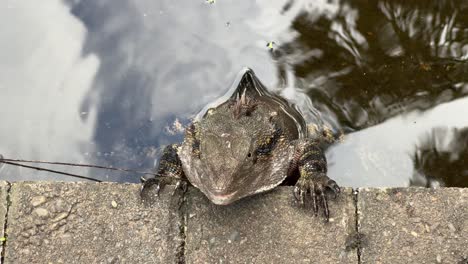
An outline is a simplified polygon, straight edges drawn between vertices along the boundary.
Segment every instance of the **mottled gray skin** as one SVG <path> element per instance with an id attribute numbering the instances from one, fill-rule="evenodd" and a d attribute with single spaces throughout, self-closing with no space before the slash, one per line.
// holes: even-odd
<path id="1" fill-rule="evenodd" d="M 161 159 L 158 172 L 163 178 L 154 178 L 144 182 L 142 193 L 152 185 L 156 185 L 159 191 L 161 185 L 172 181 L 181 187 L 187 181 L 202 192 L 215 204 L 226 205 L 245 197 L 272 189 L 286 181 L 296 181 L 295 196 L 303 205 L 306 197 L 311 197 L 315 214 L 321 201 L 327 220 L 329 216 L 326 193 L 326 188 L 335 193 L 339 192 L 339 186 L 326 176 L 327 164 L 318 140 L 307 138 L 307 127 L 301 114 L 283 99 L 268 92 L 250 69 L 242 71 L 242 76 L 232 95 L 224 102 L 207 110 L 187 128 L 183 144 L 167 146 Z"/>

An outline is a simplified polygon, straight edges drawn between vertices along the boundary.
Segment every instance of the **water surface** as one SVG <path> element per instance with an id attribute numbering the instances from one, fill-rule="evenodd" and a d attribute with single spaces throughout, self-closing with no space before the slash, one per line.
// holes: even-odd
<path id="1" fill-rule="evenodd" d="M 0 9 L 0 102 L 2 117 L 0 123 L 0 151 L 5 157 L 88 163 L 149 170 L 154 169 L 163 146 L 182 140 L 181 126 L 186 125 L 205 105 L 226 93 L 242 67 L 251 67 L 265 85 L 297 104 L 309 122 L 315 122 L 317 116 L 337 134 L 343 134 L 343 140 L 328 148 L 329 175 L 343 186 L 468 186 L 467 136 L 468 118 L 468 16 L 468 1 L 306 1 L 268 0 L 248 1 L 218 0 L 213 5 L 203 0 L 160 1 L 88 0 L 52 0 L 33 7 L 25 1 L 6 1 Z M 0 171 L 0 178 L 10 180 L 70 179 L 29 170 L 4 166 Z M 112 173 L 94 170 L 62 168 L 68 171 L 110 181 L 137 182 L 140 175 Z"/>

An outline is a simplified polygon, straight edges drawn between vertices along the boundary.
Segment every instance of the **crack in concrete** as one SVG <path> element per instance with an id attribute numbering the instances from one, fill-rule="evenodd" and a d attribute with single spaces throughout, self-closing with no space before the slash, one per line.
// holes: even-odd
<path id="1" fill-rule="evenodd" d="M 0 263 L 4 263 L 6 250 L 8 233 L 7 231 L 8 227 L 8 215 L 11 203 L 10 196 L 10 192 L 12 187 L 10 182 L 7 182 L 6 195 L 6 208 L 4 221 L 3 230 L 2 248 L 1 251 Z"/>
<path id="2" fill-rule="evenodd" d="M 355 212 L 355 228 L 356 234 L 359 238 L 360 235 L 359 224 L 359 216 L 358 205 L 359 193 L 359 189 L 353 189 L 354 200 Z M 361 245 L 358 245 L 356 249 L 357 250 L 357 254 L 358 264 L 361 264 Z"/>
<path id="3" fill-rule="evenodd" d="M 183 192 L 182 195 L 180 205 L 178 208 L 178 216 L 180 225 L 179 228 L 179 235 L 181 238 L 181 244 L 179 248 L 178 247 L 177 256 L 178 264 L 186 264 L 185 257 L 186 233 L 187 225 L 187 200 L 186 193 L 188 192 Z"/>

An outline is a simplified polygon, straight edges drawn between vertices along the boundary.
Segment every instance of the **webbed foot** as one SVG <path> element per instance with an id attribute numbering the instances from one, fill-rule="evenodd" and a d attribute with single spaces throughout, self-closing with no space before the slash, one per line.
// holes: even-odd
<path id="1" fill-rule="evenodd" d="M 331 192 L 334 194 L 335 199 L 340 192 L 340 188 L 335 181 L 329 178 L 323 173 L 318 173 L 314 175 L 306 174 L 301 176 L 297 182 L 294 189 L 294 195 L 297 201 L 299 201 L 301 205 L 305 205 L 305 201 L 307 196 L 309 196 L 312 202 L 314 213 L 317 216 L 319 208 L 319 202 L 323 208 L 325 218 L 328 223 L 329 219 L 329 214 L 328 201 L 327 194 Z"/>

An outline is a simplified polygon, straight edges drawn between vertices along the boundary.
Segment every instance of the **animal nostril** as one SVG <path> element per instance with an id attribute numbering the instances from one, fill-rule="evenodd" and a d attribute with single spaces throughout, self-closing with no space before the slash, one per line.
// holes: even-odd
<path id="1" fill-rule="evenodd" d="M 251 153 L 248 153 L 247 157 L 248 156 L 250 158 L 252 156 Z"/>

